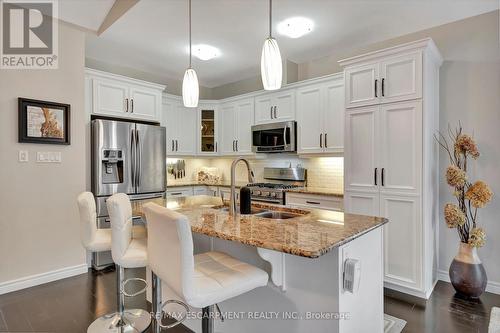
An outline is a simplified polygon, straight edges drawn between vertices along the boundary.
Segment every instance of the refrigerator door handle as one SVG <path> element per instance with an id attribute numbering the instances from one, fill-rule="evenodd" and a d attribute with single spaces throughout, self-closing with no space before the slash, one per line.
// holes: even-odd
<path id="1" fill-rule="evenodd" d="M 136 136 L 136 162 L 136 186 L 139 187 L 140 185 L 140 177 L 142 169 L 142 154 L 140 146 L 139 134 L 139 130 L 135 130 Z"/>
<path id="2" fill-rule="evenodd" d="M 135 130 L 132 130 L 131 133 L 131 174 L 132 186 L 134 189 L 135 192 L 136 167 L 136 149 L 135 134 Z"/>

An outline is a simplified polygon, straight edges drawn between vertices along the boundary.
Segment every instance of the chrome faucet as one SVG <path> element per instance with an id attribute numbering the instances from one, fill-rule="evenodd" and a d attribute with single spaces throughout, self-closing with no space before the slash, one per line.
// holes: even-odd
<path id="1" fill-rule="evenodd" d="M 241 157 L 239 157 L 232 162 L 231 169 L 231 182 L 230 201 L 229 214 L 234 216 L 235 214 L 236 216 L 236 198 L 235 191 L 236 193 L 235 178 L 235 174 L 236 166 L 238 162 L 242 161 L 246 164 L 248 173 L 248 182 L 253 184 L 254 180 L 254 174 L 250 166 L 249 162 L 245 159 Z"/>

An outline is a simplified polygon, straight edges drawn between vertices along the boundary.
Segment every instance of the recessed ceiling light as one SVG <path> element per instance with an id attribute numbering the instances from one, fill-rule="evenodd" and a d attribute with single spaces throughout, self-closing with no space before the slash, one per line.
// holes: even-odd
<path id="1" fill-rule="evenodd" d="M 196 45 L 193 45 L 193 49 L 192 51 L 194 56 L 201 60 L 205 61 L 220 56 L 221 53 L 219 49 L 210 45 L 204 44 L 200 44 Z"/>
<path id="2" fill-rule="evenodd" d="M 283 35 L 287 36 L 291 38 L 298 38 L 303 36 L 312 31 L 314 27 L 314 22 L 308 18 L 302 17 L 293 17 L 285 20 L 279 23 L 277 28 L 279 33 Z"/>

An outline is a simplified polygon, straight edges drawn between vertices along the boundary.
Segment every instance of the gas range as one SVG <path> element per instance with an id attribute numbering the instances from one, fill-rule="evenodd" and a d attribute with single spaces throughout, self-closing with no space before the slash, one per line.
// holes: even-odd
<path id="1" fill-rule="evenodd" d="M 251 191 L 252 200 L 257 201 L 280 204 L 285 205 L 285 194 L 286 190 L 296 188 L 305 187 L 305 169 L 299 168 L 264 168 L 264 179 L 286 181 L 286 183 L 274 183 L 269 182 L 255 183 L 248 184 L 247 186 Z"/>

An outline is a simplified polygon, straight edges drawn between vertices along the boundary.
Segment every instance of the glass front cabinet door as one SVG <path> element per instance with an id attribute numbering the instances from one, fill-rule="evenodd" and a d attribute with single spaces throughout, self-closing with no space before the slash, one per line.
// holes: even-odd
<path id="1" fill-rule="evenodd" d="M 199 112 L 199 125 L 198 129 L 199 137 L 199 148 L 198 153 L 201 155 L 218 155 L 218 151 L 219 149 L 217 139 L 218 141 L 218 136 L 217 115 L 217 111 L 214 106 L 206 105 L 201 105 Z"/>

